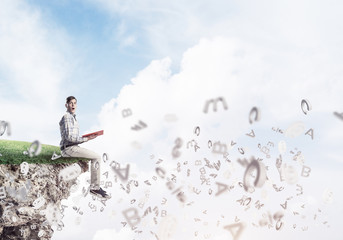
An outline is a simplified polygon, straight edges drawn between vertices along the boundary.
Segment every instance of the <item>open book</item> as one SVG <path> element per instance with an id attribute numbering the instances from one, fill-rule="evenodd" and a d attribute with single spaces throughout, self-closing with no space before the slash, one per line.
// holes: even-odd
<path id="1" fill-rule="evenodd" d="M 95 136 L 99 136 L 104 134 L 104 130 L 100 130 L 100 131 L 95 132 L 83 135 L 81 136 L 84 137 Z"/>

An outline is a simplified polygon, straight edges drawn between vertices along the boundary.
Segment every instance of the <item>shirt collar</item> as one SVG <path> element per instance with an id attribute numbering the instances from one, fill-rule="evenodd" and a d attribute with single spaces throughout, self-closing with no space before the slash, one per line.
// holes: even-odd
<path id="1" fill-rule="evenodd" d="M 76 119 L 76 114 L 72 114 L 72 113 L 68 111 L 66 111 L 70 114 Z"/>

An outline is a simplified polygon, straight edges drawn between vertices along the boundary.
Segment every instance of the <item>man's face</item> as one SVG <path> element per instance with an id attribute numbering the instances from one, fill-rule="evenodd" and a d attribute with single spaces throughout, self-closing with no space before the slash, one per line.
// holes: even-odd
<path id="1" fill-rule="evenodd" d="M 77 103 L 76 99 L 72 99 L 71 102 L 70 100 L 68 104 L 67 102 L 67 111 L 73 114 L 75 114 L 76 109 L 77 107 Z"/>

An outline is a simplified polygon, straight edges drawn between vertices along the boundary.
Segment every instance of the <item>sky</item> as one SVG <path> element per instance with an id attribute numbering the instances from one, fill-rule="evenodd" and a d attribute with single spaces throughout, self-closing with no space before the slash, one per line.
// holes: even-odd
<path id="1" fill-rule="evenodd" d="M 64 104 L 67 96 L 74 95 L 78 101 L 77 118 L 79 122 L 81 134 L 103 129 L 106 134 L 82 145 L 100 154 L 107 153 L 110 160 L 102 162 L 101 168 L 103 182 L 111 181 L 114 186 L 106 188 L 112 197 L 106 206 L 88 196 L 82 197 L 82 187 L 87 186 L 88 172 L 78 178 L 80 185 L 63 204 L 67 206 L 62 220 L 65 227 L 54 234 L 53 240 L 66 239 L 157 239 L 153 233 L 164 239 L 249 239 L 253 236 L 266 239 L 339 238 L 343 233 L 340 219 L 343 209 L 339 204 L 343 199 L 342 189 L 337 183 L 343 170 L 342 147 L 343 119 L 333 114 L 343 112 L 341 91 L 343 87 L 342 57 L 343 45 L 341 2 L 337 1 L 189 1 L 165 1 L 59 0 L 44 1 L 3 0 L 0 9 L 0 99 L 1 119 L 11 124 L 11 135 L 4 134 L 1 139 L 19 140 L 32 142 L 36 140 L 46 144 L 59 145 L 60 137 L 58 122 L 66 110 Z M 267 170 L 268 180 L 251 194 L 239 187 L 247 166 L 241 166 L 237 159 L 262 158 Z M 130 195 L 123 191 L 110 165 L 113 160 L 124 166 L 130 165 L 129 180 L 139 181 L 139 187 L 131 186 Z M 167 179 L 160 178 L 154 169 L 159 166 L 177 177 L 176 186 L 181 185 L 187 198 L 186 203 L 181 203 L 166 185 Z M 137 226 L 143 233 L 136 233 L 120 222 L 125 222 L 123 211 L 132 208 L 137 209 L 142 221 Z M 275 230 L 276 219 L 270 218 L 272 228 L 255 225 L 280 211 L 284 212 L 282 231 Z M 287 181 L 281 181 L 274 161 L 282 155 Z M 239 236 L 224 227 L 236 223 L 246 226 Z M 160 212 L 154 221 L 153 212 L 143 218 L 144 210 L 157 206 Z M 248 210 L 237 201 L 244 196 L 253 198 Z M 217 182 L 235 187 L 215 197 L 219 191 Z M 222 162 L 219 170 L 205 166 L 205 158 L 212 163 Z M 258 109 L 259 119 L 249 123 L 253 106 Z M 205 169 L 211 185 L 201 184 L 200 177 Z M 217 147 L 226 144 L 229 162 Z M 260 210 L 256 206 L 257 200 L 266 204 Z M 309 109 L 301 105 L 302 100 L 308 101 Z M 80 207 L 84 214 L 80 215 L 73 207 Z M 281 206 L 286 200 L 289 204 L 285 210 Z M 168 216 L 161 217 L 162 210 L 168 211 Z M 276 186 L 285 188 L 279 192 L 275 191 Z M 213 101 L 217 101 L 217 110 L 213 109 Z M 304 194 L 297 195 L 300 185 Z M 255 137 L 247 136 L 253 129 Z M 142 208 L 137 204 L 145 202 Z M 203 165 L 195 165 L 200 160 Z M 286 150 L 281 147 L 285 142 Z"/>

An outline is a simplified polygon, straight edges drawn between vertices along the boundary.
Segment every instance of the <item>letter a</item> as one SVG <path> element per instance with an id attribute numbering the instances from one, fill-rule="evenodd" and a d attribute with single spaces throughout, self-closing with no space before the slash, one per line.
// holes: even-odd
<path id="1" fill-rule="evenodd" d="M 313 129 L 312 128 L 308 130 L 305 134 L 306 135 L 310 135 L 312 139 L 313 141 Z M 310 131 L 310 134 L 309 133 Z"/>
<path id="2" fill-rule="evenodd" d="M 129 172 L 130 165 L 128 163 L 126 169 L 120 168 L 116 168 L 112 167 L 112 168 L 115 172 L 121 179 L 122 181 L 126 181 L 128 180 Z M 122 173 L 122 171 L 125 171 L 125 177 Z"/>
<path id="3" fill-rule="evenodd" d="M 240 236 L 240 235 L 245 227 L 245 224 L 243 223 L 235 223 L 237 224 L 233 224 L 225 226 L 224 229 L 226 229 L 230 231 L 234 240 L 238 240 Z M 238 230 L 236 230 L 237 229 L 238 227 Z M 235 230 L 234 229 L 235 227 Z"/>
<path id="4" fill-rule="evenodd" d="M 251 132 L 246 134 L 246 135 L 254 138 L 255 136 L 255 134 L 253 130 L 251 130 Z"/>
<path id="5" fill-rule="evenodd" d="M 228 185 L 217 182 L 216 183 L 218 186 L 218 192 L 214 195 L 216 196 L 220 195 L 220 194 L 228 189 Z"/>

